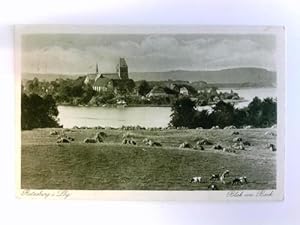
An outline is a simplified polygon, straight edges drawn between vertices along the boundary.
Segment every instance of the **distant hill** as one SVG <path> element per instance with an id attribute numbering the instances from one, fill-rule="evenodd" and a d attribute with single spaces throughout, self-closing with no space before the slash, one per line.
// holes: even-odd
<path id="1" fill-rule="evenodd" d="M 253 87 L 276 86 L 276 72 L 274 72 L 259 68 L 236 68 L 219 70 L 211 71 L 194 71 L 180 70 L 161 72 L 130 72 L 129 77 L 136 81 L 140 80 L 155 81 L 162 81 L 173 80 L 194 82 L 199 81 L 203 81 L 209 84 L 216 84 L 216 86 L 232 87 L 236 86 L 237 87 L 249 86 Z M 66 79 L 76 79 L 80 76 L 85 76 L 86 74 L 69 75 L 63 74 L 49 74 L 27 73 L 22 73 L 22 79 L 23 81 L 32 79 L 36 77 L 40 80 L 52 81 L 59 78 Z"/>
<path id="2" fill-rule="evenodd" d="M 256 84 L 259 86 L 276 86 L 276 72 L 274 72 L 259 68 L 233 68 L 231 69 L 227 69 L 212 71 L 191 71 L 181 70 L 162 72 L 134 72 L 130 73 L 130 77 L 135 80 L 145 80 L 149 81 L 160 80 L 169 80 L 167 79 L 176 80 L 184 80 L 192 82 L 197 81 L 204 81 L 208 83 L 225 84 L 231 85 L 232 84 L 243 84 L 248 83 L 254 86 Z"/>
<path id="3" fill-rule="evenodd" d="M 55 74 L 49 73 L 50 74 L 38 73 L 22 73 L 22 79 L 23 81 L 30 80 L 34 79 L 35 77 L 42 81 L 42 80 L 47 81 L 53 81 L 57 79 L 76 79 L 80 76 L 84 76 L 82 74 L 74 75 L 59 74 Z"/>

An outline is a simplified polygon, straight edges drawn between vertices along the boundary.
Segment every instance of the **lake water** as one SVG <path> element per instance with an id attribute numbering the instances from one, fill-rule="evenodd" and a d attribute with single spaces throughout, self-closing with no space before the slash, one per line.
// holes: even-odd
<path id="1" fill-rule="evenodd" d="M 245 102 L 241 102 L 236 105 L 239 108 L 245 107 L 246 106 L 251 102 L 253 98 L 257 96 L 258 97 L 261 99 L 263 99 L 269 97 L 276 98 L 277 96 L 277 89 L 275 88 L 242 88 L 238 89 L 232 89 L 233 91 L 238 93 L 240 97 L 242 97 L 246 100 Z M 219 91 L 225 92 L 230 92 L 231 89 L 230 88 L 228 89 L 219 89 Z"/>
<path id="2" fill-rule="evenodd" d="M 99 126 L 120 127 L 123 125 L 127 126 L 138 125 L 145 127 L 166 127 L 170 119 L 171 110 L 170 107 L 128 107 L 120 108 L 98 107 L 88 107 L 66 106 L 58 106 L 59 114 L 60 124 L 67 128 L 71 128 L 76 125 L 77 126 L 85 126 L 92 127 Z"/>
<path id="3" fill-rule="evenodd" d="M 92 107 L 70 106 L 59 106 L 58 109 L 59 113 L 58 117 L 61 125 L 66 128 L 71 128 L 74 126 L 84 126 L 93 127 L 98 126 L 121 127 L 122 125 L 129 126 L 134 126 L 139 125 L 145 127 L 166 127 L 170 121 L 171 109 L 170 107 L 119 107 L 115 108 L 103 107 Z M 238 95 L 248 101 L 238 103 L 235 107 L 242 107 L 247 106 L 252 99 L 256 96 L 260 98 L 273 97 L 277 97 L 276 88 L 245 88 L 241 89 L 231 89 L 240 94 Z M 230 89 L 220 89 L 220 91 L 230 91 Z M 210 107 L 203 107 L 204 110 Z"/>

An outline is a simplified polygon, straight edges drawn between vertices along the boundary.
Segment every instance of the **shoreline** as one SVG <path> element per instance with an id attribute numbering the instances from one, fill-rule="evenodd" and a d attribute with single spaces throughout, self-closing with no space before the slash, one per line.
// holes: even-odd
<path id="1" fill-rule="evenodd" d="M 57 105 L 58 107 L 61 106 L 80 107 L 90 107 L 107 108 L 119 108 L 136 107 L 170 107 L 173 105 L 169 104 L 171 105 L 165 105 L 149 104 L 138 104 L 122 105 L 107 105 L 109 104 L 105 105 L 81 105 L 65 104 L 59 104 Z"/>
<path id="2" fill-rule="evenodd" d="M 223 128 L 218 128 L 214 127 L 210 128 L 205 128 L 199 127 L 195 128 L 179 127 L 146 127 L 138 125 L 126 126 L 125 125 L 120 127 L 102 126 L 76 126 L 76 125 L 72 127 L 53 127 L 35 128 L 31 130 L 63 130 L 67 131 L 76 130 L 115 130 L 136 131 L 140 130 L 149 131 L 172 131 L 176 130 L 181 131 L 185 130 L 188 131 L 199 131 L 204 130 L 202 131 L 217 130 L 232 130 L 230 131 L 239 130 L 250 130 L 273 129 L 277 130 L 277 124 L 275 124 L 270 127 L 259 127 L 245 126 L 241 127 L 227 126 Z M 21 130 L 24 131 L 31 131 L 29 130 Z"/>
<path id="3" fill-rule="evenodd" d="M 64 104 L 61 103 L 57 105 L 58 107 L 61 106 L 82 107 L 90 107 L 109 108 L 118 108 L 135 107 L 172 107 L 172 104 L 136 104 L 120 105 L 112 104 L 94 105 L 82 105 Z M 228 103 L 235 104 L 244 102 L 248 102 L 248 100 L 244 99 L 233 100 L 229 99 L 222 100 L 223 102 Z M 218 102 L 210 102 L 207 105 L 199 106 L 196 107 L 209 107 L 214 105 Z"/>

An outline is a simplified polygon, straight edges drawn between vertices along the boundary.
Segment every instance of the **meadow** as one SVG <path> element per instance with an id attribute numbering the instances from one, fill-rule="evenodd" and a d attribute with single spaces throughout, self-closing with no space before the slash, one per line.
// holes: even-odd
<path id="1" fill-rule="evenodd" d="M 212 174 L 219 174 L 226 170 L 230 171 L 229 176 L 225 178 L 225 185 L 219 181 L 214 182 L 220 190 L 259 190 L 276 188 L 276 151 L 272 151 L 265 146 L 270 143 L 276 145 L 276 129 L 267 128 L 261 129 L 241 129 L 227 130 L 221 129 L 211 130 L 201 130 L 193 129 L 179 130 L 173 129 L 167 130 L 132 130 L 128 131 L 119 129 L 98 130 L 94 129 L 82 129 L 45 128 L 26 131 L 22 131 L 21 148 L 21 189 L 58 189 L 81 190 L 207 190 L 211 183 L 210 178 Z M 204 150 L 189 148 L 178 148 L 182 142 L 189 142 L 193 147 L 198 140 L 207 139 L 214 144 L 219 144 L 223 147 L 232 147 L 234 137 L 240 137 L 245 141 L 250 142 L 251 146 L 246 146 L 245 150 L 238 150 L 234 153 L 213 149 L 211 145 L 203 145 Z M 85 138 L 92 137 L 99 131 L 104 131 L 107 135 L 102 143 L 82 143 Z M 50 132 L 55 130 L 59 133 L 63 133 L 75 139 L 70 143 L 57 143 L 57 135 L 50 135 Z M 162 147 L 151 147 L 146 145 L 141 141 L 146 138 L 162 143 Z M 237 185 L 232 185 L 232 179 L 246 175 L 248 183 Z M 124 133 L 131 137 L 137 144 L 133 145 L 122 144 Z M 202 176 L 202 183 L 190 183 L 191 177 Z M 272 131 L 275 135 L 266 135 L 266 131 Z M 240 135 L 232 135 L 232 131 L 237 131 Z"/>

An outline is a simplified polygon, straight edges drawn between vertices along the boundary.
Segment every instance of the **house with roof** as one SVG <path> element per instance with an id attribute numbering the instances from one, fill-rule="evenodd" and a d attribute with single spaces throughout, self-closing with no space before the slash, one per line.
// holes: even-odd
<path id="1" fill-rule="evenodd" d="M 85 85 L 89 85 L 88 84 L 92 85 L 94 82 L 96 78 L 97 74 L 92 74 L 94 73 L 86 75 L 84 82 Z"/>
<path id="2" fill-rule="evenodd" d="M 98 92 L 105 92 L 111 90 L 115 89 L 114 88 L 113 85 L 113 81 L 111 79 L 104 77 L 98 77 L 100 78 L 96 79 L 92 87 L 94 88 L 92 89 Z"/>
<path id="3" fill-rule="evenodd" d="M 149 98 L 152 97 L 168 97 L 168 95 L 165 91 L 163 87 L 159 86 L 154 86 L 151 90 L 151 91 L 145 96 Z"/>
<path id="4" fill-rule="evenodd" d="M 181 87 L 179 91 L 180 94 L 184 96 L 188 96 L 189 94 L 189 90 L 185 87 Z"/>

